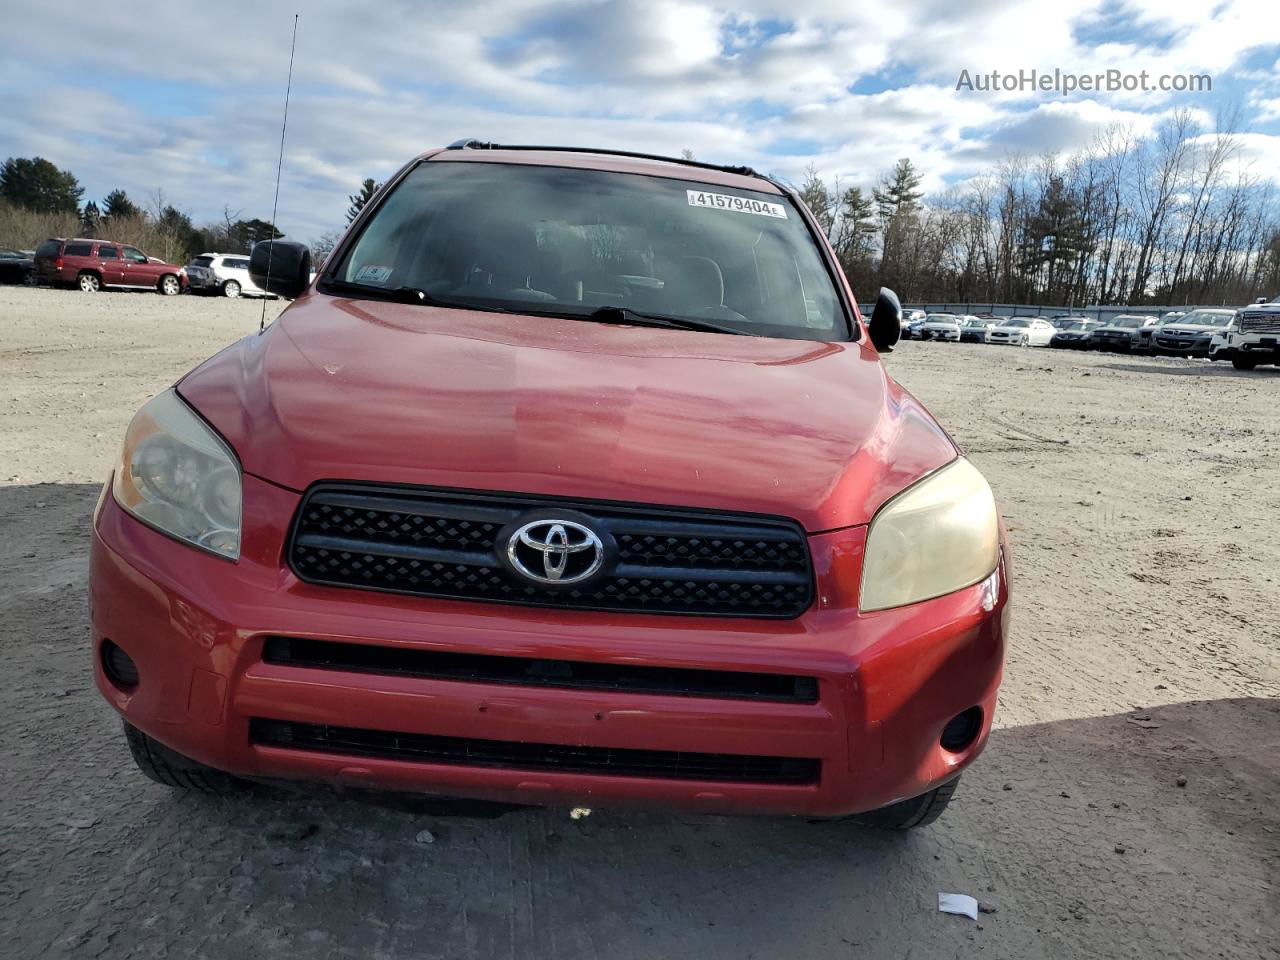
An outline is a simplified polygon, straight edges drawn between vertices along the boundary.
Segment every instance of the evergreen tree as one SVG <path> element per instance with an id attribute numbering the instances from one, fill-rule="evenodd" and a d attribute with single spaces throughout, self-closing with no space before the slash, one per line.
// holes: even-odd
<path id="1" fill-rule="evenodd" d="M 96 237 L 100 226 L 101 214 L 96 202 L 92 200 L 86 203 L 81 218 L 81 232 L 86 237 Z"/>
<path id="2" fill-rule="evenodd" d="M 103 219 L 129 219 L 139 216 L 142 212 L 140 208 L 130 200 L 125 191 L 117 188 L 109 193 L 104 200 L 102 213 Z"/>
<path id="3" fill-rule="evenodd" d="M 837 211 L 830 190 L 818 174 L 816 166 L 812 164 L 805 170 L 805 179 L 799 190 L 800 196 L 825 233 L 830 239 Z"/>
<path id="4" fill-rule="evenodd" d="M 377 191 L 382 186 L 371 178 L 366 178 L 362 183 L 360 191 L 355 194 L 349 196 L 350 206 L 347 213 L 347 223 L 351 223 Z"/>
<path id="5" fill-rule="evenodd" d="M 900 213 L 915 209 L 923 195 L 920 187 L 922 179 L 909 158 L 901 158 L 873 194 L 878 213 L 881 219 L 887 222 Z"/>
<path id="6" fill-rule="evenodd" d="M 42 158 L 16 158 L 10 157 L 0 167 L 0 198 L 35 212 L 78 214 L 80 201 L 83 191 L 75 177 L 68 171 L 60 170 L 51 162 Z"/>

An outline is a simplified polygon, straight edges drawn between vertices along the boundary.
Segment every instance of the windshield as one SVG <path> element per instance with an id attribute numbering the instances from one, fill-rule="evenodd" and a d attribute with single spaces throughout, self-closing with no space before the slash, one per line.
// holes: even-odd
<path id="1" fill-rule="evenodd" d="M 1064 329 L 1068 331 L 1084 331 L 1089 329 L 1091 325 L 1088 321 L 1076 321 L 1067 325 Z"/>
<path id="2" fill-rule="evenodd" d="M 1225 327 L 1234 314 L 1230 312 L 1225 312 L 1199 310 L 1188 313 L 1170 322 L 1177 325 L 1193 325 Z"/>
<path id="3" fill-rule="evenodd" d="M 413 287 L 452 306 L 498 307 L 520 313 L 583 316 L 603 307 L 712 323 L 736 331 L 774 337 L 820 340 L 849 339 L 849 326 L 824 261 L 798 210 L 786 196 L 656 177 L 578 169 L 475 162 L 432 161 L 417 165 L 386 199 L 330 277 L 384 292 Z"/>
<path id="4" fill-rule="evenodd" d="M 1025 319 L 1010 319 L 1001 323 L 1001 326 L 1009 328 L 1021 328 L 1029 326 L 1030 321 Z"/>
<path id="5" fill-rule="evenodd" d="M 949 314 L 932 314 L 927 317 L 928 322 L 939 323 L 953 324 L 957 322 L 957 317 Z"/>
<path id="6" fill-rule="evenodd" d="M 963 321 L 963 325 L 967 327 L 983 327 L 992 321 L 978 318 L 972 318 L 967 320 Z"/>
<path id="7" fill-rule="evenodd" d="M 1108 325 L 1115 328 L 1134 329 L 1142 327 L 1146 322 L 1146 318 L 1138 316 L 1123 316 L 1112 319 Z"/>

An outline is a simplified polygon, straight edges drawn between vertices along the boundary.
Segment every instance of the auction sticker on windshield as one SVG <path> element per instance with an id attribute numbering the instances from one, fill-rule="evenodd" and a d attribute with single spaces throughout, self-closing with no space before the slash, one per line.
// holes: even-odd
<path id="1" fill-rule="evenodd" d="M 780 204 L 771 203 L 750 198 L 693 190 L 687 190 L 688 204 L 692 206 L 708 207 L 718 209 L 756 214 L 781 219 L 787 219 L 786 209 Z"/>

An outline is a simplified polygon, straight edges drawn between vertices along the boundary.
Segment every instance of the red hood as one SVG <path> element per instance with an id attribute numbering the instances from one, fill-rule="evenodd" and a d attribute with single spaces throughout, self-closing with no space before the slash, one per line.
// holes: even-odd
<path id="1" fill-rule="evenodd" d="M 956 456 L 954 444 L 917 401 L 889 379 L 872 348 L 856 343 L 818 343 L 603 325 L 549 318 L 436 309 L 312 294 L 294 303 L 266 333 L 240 340 L 183 379 L 178 390 L 232 443 L 247 472 L 298 491 L 319 480 L 361 480 L 723 509 L 794 517 L 812 532 L 865 523 L 890 495 Z"/>

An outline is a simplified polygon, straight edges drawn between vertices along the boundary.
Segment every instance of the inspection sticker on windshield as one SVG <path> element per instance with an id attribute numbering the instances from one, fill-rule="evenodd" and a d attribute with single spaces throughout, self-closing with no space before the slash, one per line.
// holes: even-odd
<path id="1" fill-rule="evenodd" d="M 781 219 L 787 219 L 786 209 L 780 204 L 761 201 L 755 199 L 687 189 L 688 204 L 692 206 L 707 207 L 732 211 L 749 213 Z"/>
<path id="2" fill-rule="evenodd" d="M 393 272 L 391 267 L 369 264 L 360 267 L 355 276 L 354 282 L 375 285 L 385 285 Z"/>

